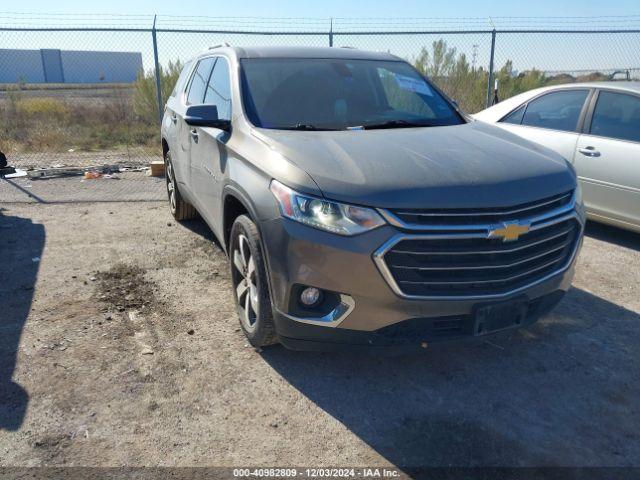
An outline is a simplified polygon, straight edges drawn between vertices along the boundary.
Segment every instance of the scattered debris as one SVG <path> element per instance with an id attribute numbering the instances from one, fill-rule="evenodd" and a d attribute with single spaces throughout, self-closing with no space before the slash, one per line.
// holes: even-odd
<path id="1" fill-rule="evenodd" d="M 97 179 L 101 177 L 102 177 L 103 174 L 101 172 L 95 171 L 88 171 L 84 173 L 84 177 L 82 177 L 86 180 L 93 179 Z"/>
<path id="2" fill-rule="evenodd" d="M 3 178 L 9 175 L 17 173 L 14 167 L 8 165 L 7 159 L 4 153 L 0 152 L 0 178 Z"/>
<path id="3" fill-rule="evenodd" d="M 152 161 L 150 164 L 150 168 L 148 172 L 148 175 L 154 177 L 164 177 L 165 175 L 165 165 L 163 161 Z"/>
<path id="4" fill-rule="evenodd" d="M 194 335 L 195 331 L 194 329 L 189 329 L 187 332 L 188 335 Z"/>
<path id="5" fill-rule="evenodd" d="M 15 168 L 11 167 L 0 167 L 0 178 L 6 178 L 7 176 L 15 174 L 16 172 Z"/>
<path id="6" fill-rule="evenodd" d="M 9 173 L 11 174 L 4 175 L 4 178 L 9 179 L 26 177 L 27 175 L 27 171 L 17 168 L 15 170 L 14 168 L 14 173 Z"/>
<path id="7" fill-rule="evenodd" d="M 28 177 L 32 179 L 52 178 L 64 176 L 82 175 L 86 169 L 71 167 L 63 167 L 61 168 L 48 168 L 31 170 L 27 172 Z"/>
<path id="8" fill-rule="evenodd" d="M 150 347 L 146 347 L 141 351 L 141 355 L 153 355 L 154 353 L 154 352 Z"/>
<path id="9" fill-rule="evenodd" d="M 50 168 L 44 168 L 29 170 L 26 173 L 29 178 L 34 179 L 43 179 L 70 176 L 82 176 L 86 179 L 92 179 L 99 178 L 103 176 L 107 178 L 119 178 L 113 175 L 122 171 L 141 171 L 139 169 L 118 165 L 102 165 L 83 167 L 68 167 L 62 164 L 57 164 Z"/>
<path id="10" fill-rule="evenodd" d="M 39 257 L 32 257 L 32 262 L 36 263 L 40 262 L 41 258 Z"/>

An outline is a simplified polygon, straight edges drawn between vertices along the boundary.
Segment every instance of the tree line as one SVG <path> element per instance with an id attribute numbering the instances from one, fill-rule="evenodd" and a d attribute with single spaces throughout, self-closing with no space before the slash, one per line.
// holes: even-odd
<path id="1" fill-rule="evenodd" d="M 469 62 L 465 53 L 458 52 L 456 48 L 448 46 L 446 42 L 441 39 L 433 42 L 430 49 L 423 47 L 418 55 L 412 62 L 419 71 L 431 79 L 466 111 L 474 113 L 484 109 L 486 105 L 489 71 L 483 67 L 473 67 Z M 594 72 L 583 75 L 575 76 L 568 74 L 547 75 L 542 71 L 534 68 L 523 72 L 516 72 L 513 67 L 513 62 L 509 59 L 500 69 L 494 72 L 494 78 L 498 80 L 499 89 L 498 93 L 501 100 L 535 88 L 558 84 L 610 80 L 612 76 L 599 72 Z"/>

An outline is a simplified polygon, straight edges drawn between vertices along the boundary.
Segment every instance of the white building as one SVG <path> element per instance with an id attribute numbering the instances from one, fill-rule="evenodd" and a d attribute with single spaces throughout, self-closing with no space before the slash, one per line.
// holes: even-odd
<path id="1" fill-rule="evenodd" d="M 137 75 L 142 69 L 142 56 L 140 52 L 79 51 L 71 51 L 52 49 L 28 50 L 0 49 L 0 83 L 130 83 L 135 81 Z"/>

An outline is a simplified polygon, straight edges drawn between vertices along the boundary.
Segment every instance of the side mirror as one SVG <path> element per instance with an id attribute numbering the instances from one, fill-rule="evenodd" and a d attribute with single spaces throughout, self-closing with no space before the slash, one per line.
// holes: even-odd
<path id="1" fill-rule="evenodd" d="M 226 131 L 230 131 L 231 127 L 231 122 L 228 120 L 221 120 L 218 116 L 217 106 L 213 105 L 194 105 L 187 108 L 184 119 L 187 124 L 192 126 L 211 127 L 220 129 Z"/>

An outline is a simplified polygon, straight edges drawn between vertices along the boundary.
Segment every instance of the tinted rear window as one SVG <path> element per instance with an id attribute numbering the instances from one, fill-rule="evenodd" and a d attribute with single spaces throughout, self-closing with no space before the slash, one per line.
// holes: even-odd
<path id="1" fill-rule="evenodd" d="M 599 95 L 593 117 L 590 132 L 595 135 L 624 140 L 640 142 L 640 97 L 621 93 L 602 91 Z"/>

